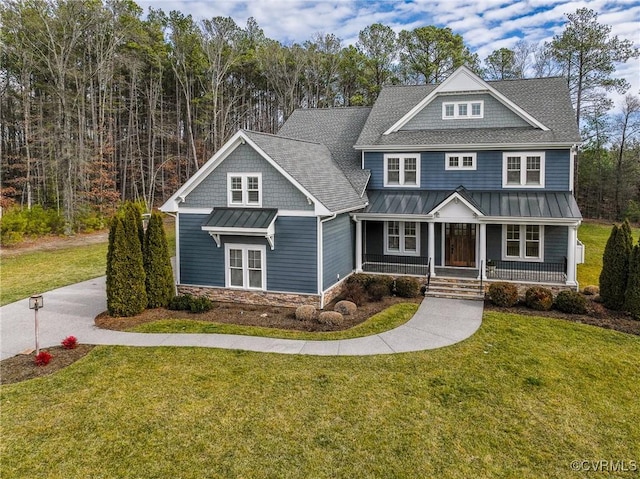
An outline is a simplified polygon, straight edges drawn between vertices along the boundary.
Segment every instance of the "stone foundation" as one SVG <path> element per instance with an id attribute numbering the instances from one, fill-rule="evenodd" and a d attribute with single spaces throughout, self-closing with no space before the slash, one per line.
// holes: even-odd
<path id="1" fill-rule="evenodd" d="M 316 308 L 320 308 L 320 295 L 286 293 L 237 290 L 224 288 L 178 285 L 178 294 L 189 294 L 195 296 L 203 296 L 213 301 L 221 302 L 238 303 L 286 307 L 297 307 L 303 305 L 310 305 Z"/>
<path id="2" fill-rule="evenodd" d="M 338 297 L 344 293 L 345 289 L 345 281 L 343 280 L 332 287 L 324 293 L 324 303 L 325 307 Z"/>

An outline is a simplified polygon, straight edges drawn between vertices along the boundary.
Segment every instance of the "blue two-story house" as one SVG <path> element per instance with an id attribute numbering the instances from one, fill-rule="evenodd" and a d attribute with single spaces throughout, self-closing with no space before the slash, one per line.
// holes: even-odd
<path id="1" fill-rule="evenodd" d="M 256 303 L 323 306 L 341 292 L 343 280 L 354 272 L 473 278 L 483 281 L 504 280 L 527 284 L 537 283 L 576 288 L 576 265 L 584 254 L 576 232 L 582 218 L 573 196 L 574 153 L 580 140 L 565 79 L 555 78 L 485 82 L 464 66 L 439 85 L 384 87 L 373 107 L 296 110 L 276 135 L 240 130 L 160 208 L 176 216 L 178 290 L 206 295 L 212 299 Z"/>

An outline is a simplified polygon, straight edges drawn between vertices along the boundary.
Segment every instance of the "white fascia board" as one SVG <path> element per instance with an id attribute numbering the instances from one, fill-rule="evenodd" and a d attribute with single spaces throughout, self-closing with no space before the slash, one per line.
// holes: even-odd
<path id="1" fill-rule="evenodd" d="M 519 224 L 542 225 L 576 226 L 580 225 L 582 219 L 553 218 L 537 217 L 513 217 L 491 216 L 487 216 L 480 218 L 480 222 L 488 224 Z"/>
<path id="2" fill-rule="evenodd" d="M 450 76 L 446 79 L 428 95 L 388 129 L 382 134 L 387 135 L 391 133 L 396 132 L 401 128 L 430 103 L 438 95 L 444 93 L 452 94 L 458 92 L 462 93 L 479 92 L 485 92 L 489 93 L 519 116 L 530 124 L 546 131 L 550 130 L 547 127 L 480 78 L 465 66 L 461 66 Z M 455 90 L 450 87 L 458 84 L 463 76 L 473 85 L 473 88 L 465 87 L 462 91 L 458 86 Z"/>
<path id="3" fill-rule="evenodd" d="M 367 213 L 356 213 L 351 215 L 354 221 L 364 220 L 387 221 L 397 221 L 404 220 L 418 222 L 427 222 L 434 219 L 432 215 L 421 215 L 399 214 L 389 214 Z"/>
<path id="4" fill-rule="evenodd" d="M 543 149 L 568 149 L 575 145 L 575 142 L 559 142 L 557 143 L 492 143 L 448 144 L 427 144 L 405 145 L 366 145 L 356 146 L 356 148 L 372 152 L 394 152 L 417 151 L 450 151 L 454 150 L 457 152 L 469 150 L 469 151 L 490 150 L 515 151 L 519 150 L 532 149 L 540 150 Z"/>
<path id="5" fill-rule="evenodd" d="M 188 207 L 184 207 L 178 206 L 177 212 L 181 213 L 182 214 L 211 214 L 213 210 L 213 208 L 204 208 Z"/>
<path id="6" fill-rule="evenodd" d="M 433 208 L 428 214 L 433 216 L 452 201 L 456 199 L 460 201 L 476 215 L 476 216 L 481 217 L 486 216 L 457 192 L 455 192 L 446 198 L 440 203 Z"/>
<path id="7" fill-rule="evenodd" d="M 178 206 L 190 192 L 202 182 L 221 162 L 243 142 L 247 138 L 241 129 L 234 135 L 192 176 L 160 207 L 160 211 L 167 212 L 178 212 Z"/>

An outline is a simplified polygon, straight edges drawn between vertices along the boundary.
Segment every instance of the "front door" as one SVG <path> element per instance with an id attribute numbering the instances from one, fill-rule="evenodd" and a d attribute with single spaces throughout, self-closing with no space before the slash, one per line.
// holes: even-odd
<path id="1" fill-rule="evenodd" d="M 476 235 L 476 225 L 464 223 L 447 223 L 445 229 L 445 266 L 464 267 L 475 267 Z"/>

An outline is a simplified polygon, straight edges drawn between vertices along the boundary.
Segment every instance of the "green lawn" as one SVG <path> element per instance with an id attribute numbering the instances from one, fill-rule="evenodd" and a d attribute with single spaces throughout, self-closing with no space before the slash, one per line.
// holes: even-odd
<path id="1" fill-rule="evenodd" d="M 446 348 L 427 352 L 369 357 L 308 357 L 195 348 L 148 348 L 98 347 L 83 360 L 52 376 L 0 387 L 2 438 L 0 445 L 0 475 L 4 478 L 44 477 L 51 478 L 131 477 L 160 478 L 276 477 L 351 478 L 390 477 L 493 478 L 497 477 L 536 478 L 588 477 L 570 470 L 572 460 L 637 460 L 640 453 L 640 382 L 638 378 L 640 338 L 565 321 L 487 312 L 481 330 L 465 342 Z"/>
<path id="2" fill-rule="evenodd" d="M 107 242 L 99 244 L 69 247 L 53 250 L 29 252 L 3 257 L 1 261 L 0 276 L 0 306 L 25 298 L 35 293 L 40 293 L 104 275 L 106 270 L 106 260 Z M 175 252 L 175 235 L 173 225 L 169 225 L 166 229 L 170 250 Z"/>
<path id="3" fill-rule="evenodd" d="M 611 225 L 586 221 L 581 224 L 578 233 L 578 237 L 585 245 L 586 250 L 585 255 L 585 264 L 578 265 L 578 281 L 581 288 L 590 285 L 599 285 L 599 277 L 602 267 L 602 258 L 605 246 L 611 232 L 612 224 Z M 632 228 L 634 242 L 637 242 L 640 235 L 640 228 Z"/>

